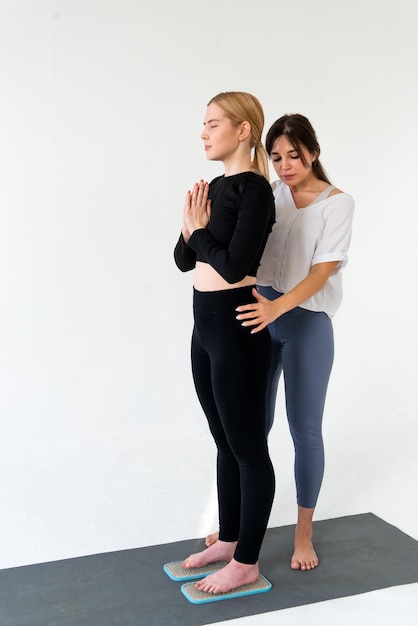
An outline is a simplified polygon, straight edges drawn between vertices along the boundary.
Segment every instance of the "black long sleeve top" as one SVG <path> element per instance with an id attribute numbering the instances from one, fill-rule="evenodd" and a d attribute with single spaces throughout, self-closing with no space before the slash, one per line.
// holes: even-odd
<path id="1" fill-rule="evenodd" d="M 248 171 L 230 176 L 219 176 L 210 182 L 208 196 L 211 201 L 211 216 L 206 228 L 195 230 L 190 237 L 187 245 L 181 234 L 174 251 L 175 262 L 179 269 L 184 272 L 193 269 L 198 261 L 209 263 L 228 283 L 232 284 L 240 281 L 247 275 L 255 277 L 268 236 L 275 220 L 275 207 L 273 193 L 270 185 L 265 177 L 254 172 Z"/>

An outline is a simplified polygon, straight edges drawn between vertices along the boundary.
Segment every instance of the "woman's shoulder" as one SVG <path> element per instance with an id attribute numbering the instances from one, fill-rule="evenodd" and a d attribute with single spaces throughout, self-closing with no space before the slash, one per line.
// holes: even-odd
<path id="1" fill-rule="evenodd" d="M 353 218 L 355 204 L 354 199 L 351 195 L 343 191 L 337 189 L 332 191 L 326 199 L 319 203 L 318 207 L 323 217 L 327 221 L 336 221 L 339 223 L 345 223 L 350 226 Z"/>
<path id="2" fill-rule="evenodd" d="M 262 174 L 258 172 L 254 171 L 243 172 L 243 180 L 248 184 L 252 184 L 263 188 L 267 190 L 271 193 L 271 186 L 269 180 Z"/>
<path id="3" fill-rule="evenodd" d="M 225 176 L 223 175 L 219 175 L 212 179 L 209 184 L 213 187 L 214 186 L 218 183 L 224 180 L 225 178 Z"/>
<path id="4" fill-rule="evenodd" d="M 240 181 L 240 189 L 241 193 L 250 197 L 255 197 L 265 202 L 274 206 L 274 197 L 271 185 L 268 179 L 262 174 L 255 171 L 248 171 L 242 173 Z"/>
<path id="5" fill-rule="evenodd" d="M 272 189 L 270 183 L 264 175 L 255 171 L 250 170 L 231 175 L 223 178 L 223 186 L 224 186 L 240 196 L 243 194 L 253 194 L 251 193 L 267 195 L 268 197 L 272 197 Z"/>
<path id="6" fill-rule="evenodd" d="M 230 177 L 229 178 L 241 181 L 257 184 L 264 186 L 270 186 L 270 184 L 266 177 L 261 173 L 254 170 L 246 170 Z"/>
<path id="7" fill-rule="evenodd" d="M 354 207 L 354 199 L 349 193 L 345 192 L 338 188 L 334 188 L 329 194 L 327 198 L 330 202 L 333 205 L 337 204 L 338 205 L 350 207 L 350 206 Z"/>
<path id="8" fill-rule="evenodd" d="M 334 187 L 330 192 L 327 197 L 330 198 L 337 196 L 351 198 L 350 194 L 347 193 L 340 189 L 336 187 Z"/>

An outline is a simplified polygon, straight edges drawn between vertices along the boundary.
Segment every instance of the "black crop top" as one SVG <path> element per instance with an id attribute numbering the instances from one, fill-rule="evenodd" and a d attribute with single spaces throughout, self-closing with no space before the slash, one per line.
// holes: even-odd
<path id="1" fill-rule="evenodd" d="M 187 245 L 181 234 L 174 251 L 175 262 L 179 269 L 184 272 L 193 269 L 197 261 L 209 263 L 228 283 L 232 284 L 241 281 L 246 275 L 255 276 L 269 234 L 275 220 L 275 207 L 273 193 L 270 185 L 265 177 L 254 172 L 249 171 L 226 177 L 222 175 L 210 182 L 208 196 L 211 201 L 211 216 L 207 227 L 193 231 Z"/>

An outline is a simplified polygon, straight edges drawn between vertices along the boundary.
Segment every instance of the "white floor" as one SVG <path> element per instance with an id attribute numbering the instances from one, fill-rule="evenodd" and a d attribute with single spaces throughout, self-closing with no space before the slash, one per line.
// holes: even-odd
<path id="1" fill-rule="evenodd" d="M 2 496 L 0 567 L 4 568 L 83 555 L 171 542 L 204 535 L 215 528 L 216 512 L 214 477 L 214 448 L 196 404 L 196 416 L 175 422 L 168 413 L 164 419 L 148 420 L 145 414 L 138 422 L 121 419 L 117 427 L 106 424 L 99 430 L 83 430 L 83 438 L 77 437 L 74 425 L 64 433 L 60 424 L 60 438 L 51 424 L 43 430 L 33 423 L 33 431 L 20 432 L 18 424 L 8 423 L 1 445 L 0 488 Z M 415 483 L 416 473 L 415 436 L 416 426 L 412 416 L 403 416 L 403 429 L 393 426 L 376 445 L 376 421 L 363 421 L 360 432 L 358 415 L 350 424 L 339 417 L 338 424 L 326 420 L 325 435 L 328 443 L 326 476 L 317 513 L 317 520 L 367 512 L 372 512 L 411 536 L 418 538 L 418 521 Z M 241 625 L 283 624 L 290 626 L 307 622 L 342 626 L 354 623 L 361 626 L 379 621 L 380 626 L 414 625 L 418 611 L 418 583 L 303 607 L 236 620 Z M 292 452 L 286 425 L 278 417 L 270 439 L 271 454 L 275 465 L 278 487 L 270 526 L 294 523 Z M 331 414 L 335 400 L 331 391 L 326 414 Z"/>

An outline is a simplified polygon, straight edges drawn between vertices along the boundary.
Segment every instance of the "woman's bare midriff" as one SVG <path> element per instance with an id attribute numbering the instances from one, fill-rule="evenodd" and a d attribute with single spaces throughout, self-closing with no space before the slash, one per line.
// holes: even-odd
<path id="1" fill-rule="evenodd" d="M 224 279 L 220 275 L 212 266 L 207 263 L 198 261 L 195 268 L 194 285 L 195 289 L 199 291 L 217 291 L 255 285 L 257 280 L 252 276 L 247 276 L 242 280 L 236 283 L 229 283 Z"/>

